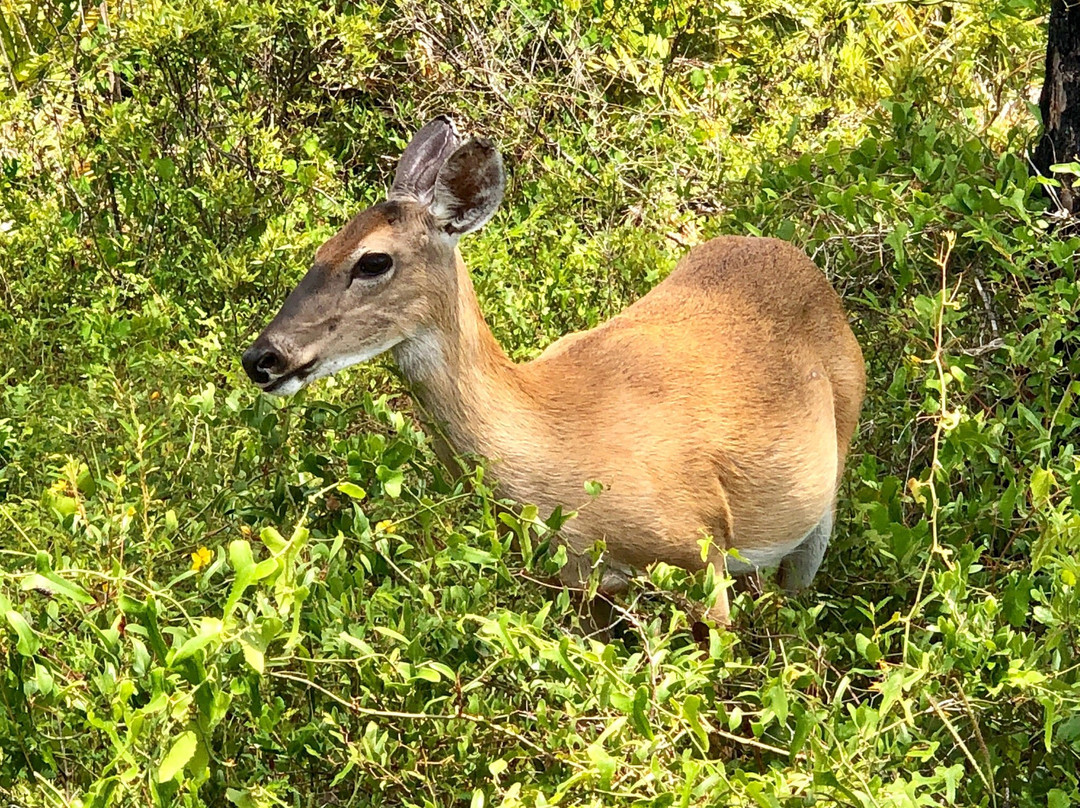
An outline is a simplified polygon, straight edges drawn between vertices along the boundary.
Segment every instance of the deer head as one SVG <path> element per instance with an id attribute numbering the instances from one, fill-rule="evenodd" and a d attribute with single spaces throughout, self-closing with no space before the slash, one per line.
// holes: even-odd
<path id="1" fill-rule="evenodd" d="M 388 199 L 358 214 L 318 250 L 311 268 L 285 301 L 277 315 L 241 357 L 245 372 L 266 393 L 290 395 L 312 381 L 372 358 L 438 328 L 452 313 L 458 285 L 456 246 L 461 235 L 479 229 L 492 217 L 504 194 L 505 178 L 501 157 L 489 141 L 474 138 L 463 145 L 450 119 L 440 116 L 423 127 L 410 142 L 400 160 Z"/>

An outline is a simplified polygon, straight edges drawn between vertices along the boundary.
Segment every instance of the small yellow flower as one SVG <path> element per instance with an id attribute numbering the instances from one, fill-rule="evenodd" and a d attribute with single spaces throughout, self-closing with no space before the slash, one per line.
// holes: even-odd
<path id="1" fill-rule="evenodd" d="M 197 571 L 208 565 L 211 561 L 213 557 L 211 552 L 206 546 L 200 546 L 195 552 L 191 553 L 191 558 L 192 562 L 191 566 L 193 570 Z"/>
<path id="2" fill-rule="evenodd" d="M 391 534 L 395 533 L 397 529 L 396 525 L 394 524 L 392 520 L 382 520 L 376 524 L 376 531 Z"/>

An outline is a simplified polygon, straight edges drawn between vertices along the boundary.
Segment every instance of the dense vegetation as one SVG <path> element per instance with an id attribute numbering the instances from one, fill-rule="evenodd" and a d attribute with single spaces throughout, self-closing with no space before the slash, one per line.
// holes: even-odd
<path id="1" fill-rule="evenodd" d="M 662 2 L 201 0 L 143 3 L 3 0 L 0 22 L 0 794 L 17 806 L 604 805 L 1066 806 L 1080 803 L 1080 462 L 1076 456 L 1080 318 L 1076 230 L 1028 167 L 1045 36 L 1045 7 L 1033 0 L 921 3 L 802 0 L 672 4 Z M 512 355 L 526 359 L 565 332 L 595 325 L 650 288 L 689 246 L 721 232 L 777 235 L 805 247 L 843 293 L 868 362 L 869 396 L 841 499 L 836 537 L 814 591 L 796 599 L 739 596 L 734 631 L 701 633 L 692 623 L 705 581 L 671 568 L 652 569 L 635 584 L 612 643 L 584 635 L 570 594 L 543 583 L 559 558 L 529 507 L 498 508 L 480 466 L 470 463 L 471 488 L 441 468 L 390 363 L 356 368 L 284 402 L 260 396 L 243 377 L 237 355 L 273 312 L 323 239 L 386 189 L 396 156 L 414 129 L 440 111 L 501 145 L 511 177 L 505 206 L 484 232 L 462 243 L 487 316 Z"/>

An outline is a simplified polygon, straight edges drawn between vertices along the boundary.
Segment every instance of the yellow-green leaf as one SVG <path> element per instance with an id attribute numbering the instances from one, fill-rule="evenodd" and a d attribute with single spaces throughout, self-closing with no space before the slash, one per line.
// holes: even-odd
<path id="1" fill-rule="evenodd" d="M 1032 474 L 1030 486 L 1033 501 L 1040 502 L 1044 501 L 1048 499 L 1051 488 L 1055 482 L 1055 478 L 1053 472 L 1049 470 L 1040 468 L 1036 468 Z"/>
<path id="2" fill-rule="evenodd" d="M 352 498 L 358 500 L 362 499 L 366 497 L 366 491 L 356 484 L 349 482 L 340 482 L 337 486 L 338 490 Z"/>
<path id="3" fill-rule="evenodd" d="M 171 781 L 183 768 L 194 755 L 198 743 L 195 733 L 191 731 L 184 731 L 175 740 L 159 766 L 156 780 L 160 783 Z"/>
<path id="4" fill-rule="evenodd" d="M 263 650 L 241 638 L 240 643 L 244 658 L 251 668 L 261 675 L 264 671 L 265 659 Z"/>

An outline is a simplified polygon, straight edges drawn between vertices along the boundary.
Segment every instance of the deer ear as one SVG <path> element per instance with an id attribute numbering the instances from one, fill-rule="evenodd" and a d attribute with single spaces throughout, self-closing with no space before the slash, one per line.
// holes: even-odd
<path id="1" fill-rule="evenodd" d="M 501 157 L 491 142 L 483 139 L 473 139 L 456 150 L 446 161 L 438 172 L 430 212 L 442 228 L 451 235 L 477 231 L 493 216 L 503 197 L 505 186 L 505 175 Z"/>
<path id="2" fill-rule="evenodd" d="M 425 204 L 430 204 L 437 175 L 446 160 L 460 146 L 461 140 L 451 119 L 446 116 L 439 116 L 431 121 L 416 133 L 404 151 L 399 161 L 389 198 L 401 200 L 415 200 Z"/>

